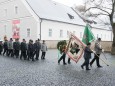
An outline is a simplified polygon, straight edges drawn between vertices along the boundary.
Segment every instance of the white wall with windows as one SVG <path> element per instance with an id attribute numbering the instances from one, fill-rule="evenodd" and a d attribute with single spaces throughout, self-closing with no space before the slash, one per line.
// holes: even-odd
<path id="1" fill-rule="evenodd" d="M 84 32 L 85 27 L 83 26 L 69 24 L 58 22 L 44 20 L 42 22 L 41 35 L 42 33 L 42 40 L 68 40 L 69 38 L 69 32 L 73 33 L 74 34 L 82 40 L 82 39 Z M 92 28 L 92 31 L 96 39 L 100 37 L 101 39 L 102 37 L 102 41 L 111 41 L 111 31 L 98 29 L 99 28 L 95 29 L 97 28 Z M 53 35 L 49 35 L 49 33 L 51 34 Z M 50 29 L 51 27 L 51 31 Z"/>
<path id="2" fill-rule="evenodd" d="M 58 22 L 52 21 L 43 20 L 42 23 L 41 33 L 42 37 L 41 39 L 44 40 L 68 40 L 69 38 L 69 32 L 73 33 L 74 34 L 78 37 L 80 37 L 80 32 L 83 32 L 84 31 L 84 27 L 82 26 L 75 25 Z M 52 31 L 52 35 L 48 35 L 51 34 Z"/>
<path id="3" fill-rule="evenodd" d="M 5 35 L 6 35 L 8 39 L 11 38 L 12 38 L 13 33 L 12 28 L 12 24 L 13 26 L 12 21 L 15 20 L 19 20 L 20 22 L 19 26 L 20 28 L 20 39 L 21 41 L 24 37 L 27 41 L 30 39 L 36 40 L 38 37 L 40 33 L 39 28 L 40 28 L 40 24 L 39 21 L 37 21 L 39 22 L 35 21 L 40 19 L 35 19 L 32 15 L 30 11 L 27 10 L 26 6 L 24 6 L 24 4 L 20 1 L 22 0 L 0 0 L 0 39 L 4 40 L 3 39 Z"/>
<path id="4" fill-rule="evenodd" d="M 18 19 L 20 20 L 20 26 L 19 24 L 20 30 L 20 39 L 21 41 L 24 37 L 27 41 L 30 39 L 36 40 L 38 37 L 37 35 L 41 32 L 37 30 L 39 30 L 40 29 L 36 29 L 40 27 L 38 23 L 35 21 L 33 17 L 29 17 L 27 18 Z M 6 35 L 9 40 L 10 37 L 11 39 L 13 34 L 12 29 L 12 21 L 9 20 L 9 21 L 0 22 L 0 29 L 1 27 L 0 32 L 0 38 L 3 39 L 5 35 Z"/>
<path id="5" fill-rule="evenodd" d="M 101 38 L 103 42 L 104 41 L 112 41 L 111 38 L 111 34 L 112 36 L 111 31 L 107 30 L 104 30 L 92 28 L 92 32 L 93 32 L 96 39 L 99 38 Z"/>
<path id="6" fill-rule="evenodd" d="M 2 3 L 1 1 L 0 4 L 0 21 L 8 20 L 16 18 L 17 18 L 21 17 L 19 18 L 24 17 L 32 16 L 30 12 L 29 12 L 21 1 L 21 0 L 2 0 Z M 3 2 L 4 1 L 4 4 Z"/>

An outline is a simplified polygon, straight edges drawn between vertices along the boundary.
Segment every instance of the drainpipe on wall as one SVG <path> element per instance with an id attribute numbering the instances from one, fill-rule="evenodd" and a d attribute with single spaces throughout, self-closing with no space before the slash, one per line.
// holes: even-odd
<path id="1" fill-rule="evenodd" d="M 41 33 L 42 23 L 42 19 L 40 17 L 40 35 L 39 33 L 40 37 L 40 41 L 41 39 Z"/>
<path id="2" fill-rule="evenodd" d="M 113 41 L 113 31 L 111 31 L 111 41 Z"/>

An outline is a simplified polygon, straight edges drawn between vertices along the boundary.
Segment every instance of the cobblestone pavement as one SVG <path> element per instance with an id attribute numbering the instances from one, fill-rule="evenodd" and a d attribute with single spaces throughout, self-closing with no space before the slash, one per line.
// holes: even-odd
<path id="1" fill-rule="evenodd" d="M 46 58 L 44 61 L 40 59 L 38 60 L 40 61 L 31 62 L 33 61 L 28 61 L 20 60 L 15 58 L 7 57 L 0 56 L 0 86 L 115 86 L 115 56 L 111 56 L 110 54 L 106 53 L 108 60 L 105 60 L 103 56 L 102 54 L 101 57 L 102 58 L 111 66 L 106 66 L 102 61 L 100 62 L 103 67 L 104 68 L 97 68 L 95 64 L 94 62 L 94 64 L 90 71 L 82 70 L 80 66 L 83 62 L 84 61 L 83 58 L 76 64 L 75 62 L 71 61 L 71 64 L 63 65 L 62 62 L 59 66 L 57 63 L 58 58 L 57 55 L 57 50 L 49 50 L 47 53 Z M 67 59 L 66 60 L 67 62 Z"/>

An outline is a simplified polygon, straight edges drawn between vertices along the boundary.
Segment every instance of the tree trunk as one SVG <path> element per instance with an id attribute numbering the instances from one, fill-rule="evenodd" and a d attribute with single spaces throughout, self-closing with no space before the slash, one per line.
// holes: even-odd
<path id="1" fill-rule="evenodd" d="M 111 52 L 112 55 L 115 55 L 115 26 L 113 29 L 113 40 Z"/>

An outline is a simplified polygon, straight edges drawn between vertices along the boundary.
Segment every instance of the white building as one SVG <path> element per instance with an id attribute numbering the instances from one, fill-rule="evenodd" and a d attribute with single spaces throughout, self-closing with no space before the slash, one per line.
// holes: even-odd
<path id="1" fill-rule="evenodd" d="M 79 16 L 74 10 L 69 7 L 59 3 L 55 2 L 51 0 L 0 0 L 0 38 L 3 39 L 5 35 L 6 35 L 8 39 L 11 38 L 20 37 L 21 41 L 24 37 L 27 40 L 31 39 L 35 40 L 39 38 L 42 40 L 46 40 L 49 41 L 51 46 L 54 41 L 64 40 L 68 40 L 68 33 L 69 31 L 74 33 L 75 35 L 81 39 L 83 35 L 84 29 L 84 28 L 86 24 Z M 103 41 L 111 41 L 112 39 L 111 31 L 108 29 L 106 29 L 98 27 L 99 28 L 92 28 L 92 30 L 95 36 L 101 37 Z"/>

